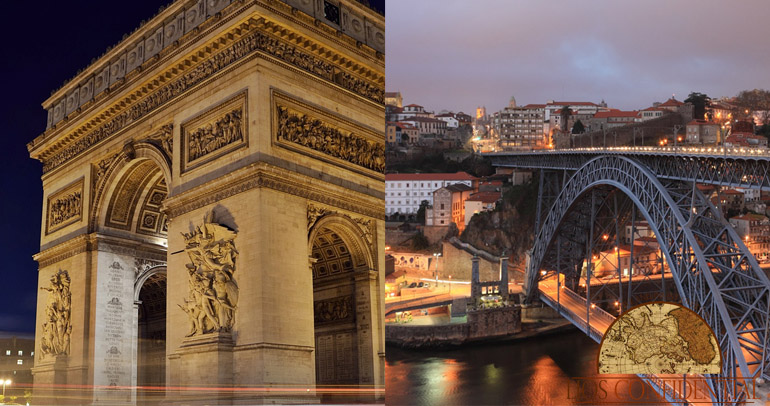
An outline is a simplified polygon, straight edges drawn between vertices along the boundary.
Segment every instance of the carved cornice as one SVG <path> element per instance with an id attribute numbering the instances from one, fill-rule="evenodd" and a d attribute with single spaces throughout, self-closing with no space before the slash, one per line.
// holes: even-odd
<path id="1" fill-rule="evenodd" d="M 74 237 L 64 242 L 33 255 L 33 259 L 38 262 L 40 268 L 46 267 L 81 253 L 89 251 L 101 250 L 131 255 L 157 261 L 166 261 L 166 249 L 154 244 L 112 236 L 108 236 L 96 233 L 90 234 L 85 234 Z"/>
<path id="2" fill-rule="evenodd" d="M 174 65 L 141 88 L 119 100 L 101 114 L 86 122 L 56 143 L 33 155 L 44 162 L 44 174 L 54 169 L 98 143 L 135 123 L 211 77 L 257 53 L 287 64 L 296 70 L 341 87 L 365 99 L 380 105 L 384 102 L 384 75 L 361 66 L 272 22 L 252 18 L 205 46 L 199 51 Z M 39 138 L 27 145 L 31 151 L 44 140 Z"/>
<path id="3" fill-rule="evenodd" d="M 46 267 L 92 249 L 94 241 L 91 235 L 81 235 L 70 239 L 62 243 L 33 255 L 33 259 L 38 262 L 40 268 Z"/>
<path id="4" fill-rule="evenodd" d="M 226 177 L 222 177 L 180 194 L 167 198 L 164 204 L 164 209 L 171 219 L 183 214 L 215 203 L 242 192 L 255 188 L 264 187 L 301 197 L 351 212 L 374 218 L 382 218 L 384 211 L 384 200 L 357 193 L 342 187 L 330 185 L 326 186 L 318 185 L 317 179 L 286 170 L 263 162 L 258 162 L 237 170 Z"/>

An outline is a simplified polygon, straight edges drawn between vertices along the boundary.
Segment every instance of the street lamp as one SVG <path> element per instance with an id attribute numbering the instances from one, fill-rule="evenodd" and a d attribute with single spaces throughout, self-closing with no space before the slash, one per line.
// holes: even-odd
<path id="1" fill-rule="evenodd" d="M 2 385 L 3 385 L 2 389 L 2 393 L 3 401 L 5 400 L 5 393 L 6 385 L 11 385 L 12 381 L 9 379 L 7 380 L 2 380 Z"/>
<path id="2" fill-rule="evenodd" d="M 438 258 L 442 256 L 442 254 L 440 253 L 434 253 L 433 255 L 435 258 L 436 263 L 435 270 L 435 285 L 438 289 Z"/>

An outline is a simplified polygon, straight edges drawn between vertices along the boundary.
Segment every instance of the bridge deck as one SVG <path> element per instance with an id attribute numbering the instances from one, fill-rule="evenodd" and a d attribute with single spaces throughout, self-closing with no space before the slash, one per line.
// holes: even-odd
<path id="1" fill-rule="evenodd" d="M 554 309 L 594 340 L 600 344 L 604 334 L 616 318 L 609 313 L 598 307 L 591 307 L 586 305 L 586 299 L 570 289 L 562 286 L 557 296 L 558 287 L 555 279 L 547 279 L 539 282 L 539 288 L 541 300 Z M 680 392 L 669 384 L 671 376 L 639 375 L 641 379 L 645 381 L 656 389 L 659 394 L 665 394 L 665 399 L 672 404 L 681 405 L 691 404 L 687 402 L 683 402 Z"/>

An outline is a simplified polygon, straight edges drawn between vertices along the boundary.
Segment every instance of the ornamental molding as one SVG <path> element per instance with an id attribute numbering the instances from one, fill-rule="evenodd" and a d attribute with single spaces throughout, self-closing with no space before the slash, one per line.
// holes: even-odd
<path id="1" fill-rule="evenodd" d="M 98 250 L 144 258 L 148 260 L 165 262 L 167 258 L 167 253 L 166 249 L 155 244 L 96 233 L 90 233 L 77 236 L 33 255 L 33 259 L 38 262 L 40 268 L 44 268 L 57 263 L 71 257 L 85 252 Z"/>
<path id="2" fill-rule="evenodd" d="M 84 123 L 57 142 L 32 155 L 42 161 L 44 173 L 48 173 L 98 143 L 139 121 L 210 78 L 220 75 L 225 69 L 232 68 L 247 60 L 250 55 L 261 55 L 269 59 L 287 64 L 295 71 L 308 74 L 315 79 L 334 84 L 364 99 L 381 106 L 384 101 L 384 75 L 362 66 L 288 30 L 273 22 L 253 19 L 234 28 L 206 46 L 199 52 L 177 63 L 141 88 L 114 103 L 101 114 Z M 28 149 L 32 152 L 36 144 L 41 145 L 51 134 L 45 134 L 29 144 Z"/>
<path id="3" fill-rule="evenodd" d="M 55 246 L 44 250 L 37 254 L 33 255 L 33 259 L 38 262 L 40 268 L 44 268 L 61 261 L 92 249 L 93 243 L 93 238 L 89 235 L 80 235 Z"/>
<path id="4" fill-rule="evenodd" d="M 376 225 L 372 218 L 364 218 L 346 213 L 342 211 L 316 205 L 309 202 L 307 212 L 307 230 L 309 235 L 316 223 L 322 218 L 328 215 L 338 215 L 346 218 L 357 225 L 359 231 L 366 241 L 370 246 L 373 244 Z"/>
<path id="5" fill-rule="evenodd" d="M 310 200 L 376 219 L 382 218 L 384 211 L 384 198 L 366 195 L 335 185 L 318 185 L 318 179 L 286 170 L 282 168 L 262 162 L 257 162 L 232 172 L 226 177 L 222 177 L 174 196 L 167 198 L 164 202 L 163 209 L 171 219 L 188 212 L 213 204 L 242 192 L 255 188 L 267 188 L 301 197 Z"/>
<path id="6" fill-rule="evenodd" d="M 280 92 L 272 90 L 274 142 L 282 147 L 367 175 L 377 177 L 384 173 L 385 165 L 385 154 L 384 135 L 375 131 L 352 122 L 346 118 L 292 98 Z"/>

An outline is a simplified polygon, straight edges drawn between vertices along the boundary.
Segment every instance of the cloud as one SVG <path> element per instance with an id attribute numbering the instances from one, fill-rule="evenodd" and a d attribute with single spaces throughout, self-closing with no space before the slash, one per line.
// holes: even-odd
<path id="1" fill-rule="evenodd" d="M 555 99 L 598 101 L 605 98 L 612 107 L 627 109 L 648 107 L 652 102 L 665 100 L 675 92 L 681 100 L 691 91 L 704 92 L 712 96 L 730 96 L 745 88 L 770 88 L 770 77 L 763 69 L 770 64 L 770 55 L 762 41 L 770 36 L 770 25 L 764 24 L 770 16 L 770 6 L 759 0 L 750 0 L 726 4 L 715 0 L 698 0 L 626 2 L 600 0 L 579 4 L 563 0 L 546 2 L 517 0 L 453 1 L 429 0 L 387 0 L 387 25 L 386 85 L 389 90 L 401 90 L 407 101 L 420 103 L 431 109 L 471 110 L 478 105 L 487 105 L 489 112 L 502 108 L 513 94 L 520 103 L 535 103 Z"/>

